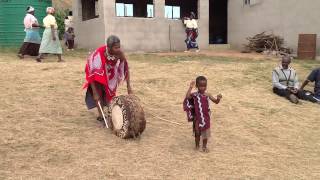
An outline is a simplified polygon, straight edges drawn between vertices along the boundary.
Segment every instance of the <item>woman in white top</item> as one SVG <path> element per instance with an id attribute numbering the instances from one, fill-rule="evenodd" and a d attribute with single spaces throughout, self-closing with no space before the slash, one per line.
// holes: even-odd
<path id="1" fill-rule="evenodd" d="M 18 57 L 22 59 L 24 58 L 24 55 L 37 56 L 38 56 L 39 49 L 41 41 L 40 33 L 39 32 L 39 28 L 40 26 L 36 17 L 34 16 L 35 10 L 32 6 L 29 6 L 26 11 L 27 11 L 26 15 L 24 19 L 24 25 L 26 34 L 23 45 L 22 45 L 18 54 Z"/>
<path id="2" fill-rule="evenodd" d="M 63 62 L 62 57 L 61 59 L 62 53 L 62 48 L 59 40 L 58 33 L 58 26 L 55 17 L 53 16 L 55 12 L 55 9 L 52 7 L 48 7 L 47 10 L 47 15 L 43 20 L 43 22 L 45 29 L 41 43 L 39 51 L 39 55 L 37 59 L 36 58 L 37 62 L 41 62 L 42 57 L 43 59 L 43 54 L 54 54 L 58 56 L 58 62 Z"/>
<path id="3" fill-rule="evenodd" d="M 196 49 L 196 52 L 199 52 L 199 47 L 197 41 L 196 43 L 196 39 L 198 36 L 198 26 L 197 22 L 195 18 L 195 13 L 191 12 L 190 15 L 190 17 L 184 18 L 183 22 L 186 27 L 186 35 L 187 37 L 185 41 L 187 47 L 187 51 L 184 52 L 189 52 L 191 48 L 192 49 Z"/>

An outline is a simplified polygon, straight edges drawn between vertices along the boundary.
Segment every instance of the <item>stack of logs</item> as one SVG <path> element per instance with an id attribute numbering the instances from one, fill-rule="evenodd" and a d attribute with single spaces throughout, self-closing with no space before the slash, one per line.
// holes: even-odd
<path id="1" fill-rule="evenodd" d="M 266 34 L 266 32 L 262 32 L 262 33 L 256 35 L 252 37 L 248 37 L 247 40 L 249 41 L 248 44 L 244 45 L 245 47 L 245 51 L 243 52 L 250 52 L 254 51 L 255 52 L 268 54 L 272 53 L 274 55 L 288 55 L 292 53 L 292 49 L 284 47 L 284 40 L 282 37 L 272 34 Z"/>

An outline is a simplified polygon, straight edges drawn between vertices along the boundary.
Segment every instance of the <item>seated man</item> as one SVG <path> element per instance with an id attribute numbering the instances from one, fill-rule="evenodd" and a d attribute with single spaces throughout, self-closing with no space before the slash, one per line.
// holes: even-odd
<path id="1" fill-rule="evenodd" d="M 319 103 L 320 105 L 320 68 L 317 68 L 313 70 L 309 75 L 302 85 L 300 89 L 301 89 L 301 92 L 309 82 L 314 82 L 315 84 L 314 90 L 314 94 L 307 91 L 305 92 L 306 96 L 306 99 L 312 102 Z"/>
<path id="2" fill-rule="evenodd" d="M 288 66 L 291 62 L 291 58 L 285 55 L 282 59 L 281 64 L 273 70 L 272 74 L 273 88 L 273 92 L 278 95 L 284 97 L 285 97 L 293 103 L 297 104 L 300 101 L 297 99 L 302 97 L 302 92 L 298 90 L 299 86 L 298 77 L 294 69 Z"/>

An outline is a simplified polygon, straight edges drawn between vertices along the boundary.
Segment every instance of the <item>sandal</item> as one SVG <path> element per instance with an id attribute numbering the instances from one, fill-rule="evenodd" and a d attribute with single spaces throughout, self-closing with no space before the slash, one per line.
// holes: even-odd
<path id="1" fill-rule="evenodd" d="M 41 62 L 41 58 L 36 58 L 36 61 L 40 63 Z"/>

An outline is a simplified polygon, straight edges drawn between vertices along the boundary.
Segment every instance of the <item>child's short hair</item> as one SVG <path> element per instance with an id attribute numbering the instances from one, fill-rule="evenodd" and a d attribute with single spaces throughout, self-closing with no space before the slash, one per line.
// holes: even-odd
<path id="1" fill-rule="evenodd" d="M 196 79 L 196 86 L 198 86 L 200 82 L 201 81 L 207 81 L 206 77 L 202 76 L 198 76 Z"/>
<path id="2" fill-rule="evenodd" d="M 67 31 L 73 31 L 74 29 L 72 27 L 68 27 Z"/>

